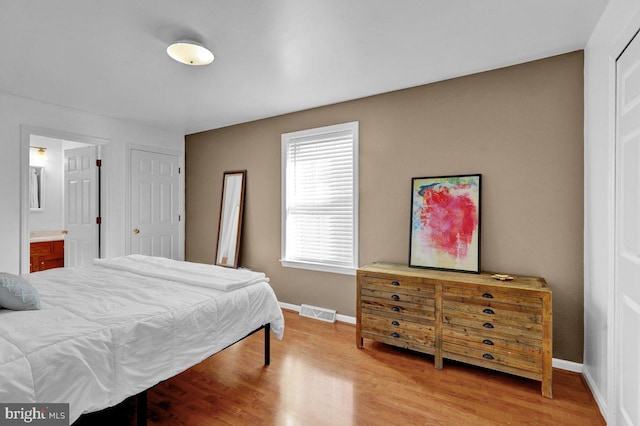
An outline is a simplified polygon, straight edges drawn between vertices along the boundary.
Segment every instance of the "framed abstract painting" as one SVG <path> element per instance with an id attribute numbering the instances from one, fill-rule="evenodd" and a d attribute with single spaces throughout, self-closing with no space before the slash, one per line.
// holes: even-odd
<path id="1" fill-rule="evenodd" d="M 475 273 L 480 273 L 480 220 L 481 174 L 468 175 L 412 178 L 411 212 L 411 225 L 409 259 L 409 267 L 415 267 L 448 270 Z"/>

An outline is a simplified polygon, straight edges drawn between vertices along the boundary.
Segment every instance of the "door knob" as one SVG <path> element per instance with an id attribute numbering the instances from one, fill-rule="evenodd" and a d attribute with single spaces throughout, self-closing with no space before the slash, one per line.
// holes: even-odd
<path id="1" fill-rule="evenodd" d="M 134 234 L 139 234 L 140 230 L 137 228 L 136 227 L 133 231 Z"/>

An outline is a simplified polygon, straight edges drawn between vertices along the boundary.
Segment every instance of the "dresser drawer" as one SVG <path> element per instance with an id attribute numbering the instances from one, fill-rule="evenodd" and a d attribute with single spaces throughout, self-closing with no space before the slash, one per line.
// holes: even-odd
<path id="1" fill-rule="evenodd" d="M 361 288 L 361 295 L 364 297 L 378 298 L 382 300 L 391 302 L 410 303 L 421 305 L 425 304 L 429 300 L 434 301 L 433 297 L 429 298 L 409 293 L 397 291 L 384 291 L 377 289 L 365 288 Z"/>
<path id="2" fill-rule="evenodd" d="M 366 313 L 362 315 L 362 331 L 366 333 L 371 333 L 378 336 L 399 341 L 403 341 L 421 346 L 430 347 L 434 347 L 435 337 L 435 325 L 420 324 L 400 319 L 387 318 Z"/>
<path id="3" fill-rule="evenodd" d="M 500 306 L 504 308 L 510 308 L 514 310 L 532 310 L 532 308 L 539 311 L 542 306 L 542 300 L 538 297 L 517 294 L 513 292 L 505 292 L 491 288 L 473 287 L 463 287 L 443 286 L 443 299 L 468 303 L 473 303 L 488 306 Z"/>
<path id="4" fill-rule="evenodd" d="M 435 287 L 433 284 L 425 283 L 405 277 L 397 276 L 364 276 L 360 281 L 361 288 L 377 291 L 397 292 L 425 297 L 433 297 L 435 291 Z"/>
<path id="5" fill-rule="evenodd" d="M 476 318 L 472 315 L 452 313 L 443 313 L 443 327 L 454 326 L 461 327 L 477 334 L 512 339 L 516 339 L 521 337 L 525 340 L 530 342 L 534 341 L 539 343 L 542 339 L 542 325 L 533 323 L 525 323 L 507 320 L 482 320 Z"/>
<path id="6" fill-rule="evenodd" d="M 506 355 L 495 351 L 478 349 L 468 346 L 457 345 L 445 342 L 442 343 L 443 356 L 476 365 L 485 366 L 504 371 L 502 367 L 509 367 L 534 373 L 540 374 L 542 366 L 542 362 L 540 357 L 532 356 L 523 356 L 522 354 Z M 453 356 L 455 354 L 464 358 Z"/>
<path id="7" fill-rule="evenodd" d="M 443 343 L 448 343 L 462 346 L 466 346 L 482 350 L 499 353 L 507 355 L 513 355 L 520 354 L 526 357 L 540 357 L 542 352 L 540 342 L 533 340 L 528 340 L 497 337 L 493 335 L 472 333 L 468 329 L 462 328 L 444 327 L 442 331 L 442 337 Z"/>
<path id="8" fill-rule="evenodd" d="M 446 315 L 450 314 L 453 315 L 461 314 L 479 321 L 501 321 L 503 320 L 526 324 L 532 323 L 535 324 L 542 324 L 542 317 L 540 309 L 535 309 L 531 312 L 511 309 L 509 306 L 497 305 L 491 305 L 468 303 L 447 300 L 443 300 L 443 313 Z"/>
<path id="9" fill-rule="evenodd" d="M 398 301 L 362 295 L 361 298 L 361 308 L 363 313 L 369 313 L 381 316 L 385 316 L 407 320 L 415 322 L 428 322 L 435 321 L 435 303 L 434 299 L 420 298 L 419 303 Z"/>

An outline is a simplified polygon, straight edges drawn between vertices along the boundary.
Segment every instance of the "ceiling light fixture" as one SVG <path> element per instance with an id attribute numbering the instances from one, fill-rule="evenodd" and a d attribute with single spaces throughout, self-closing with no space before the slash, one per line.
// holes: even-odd
<path id="1" fill-rule="evenodd" d="M 184 64 L 195 66 L 210 64 L 214 60 L 214 56 L 212 52 L 202 45 L 192 41 L 184 40 L 182 41 L 178 41 L 170 45 L 167 49 L 167 54 L 173 59 Z"/>
<path id="2" fill-rule="evenodd" d="M 31 146 L 29 147 L 37 150 L 36 154 L 44 159 L 46 159 L 46 149 L 48 148 L 36 146 Z"/>

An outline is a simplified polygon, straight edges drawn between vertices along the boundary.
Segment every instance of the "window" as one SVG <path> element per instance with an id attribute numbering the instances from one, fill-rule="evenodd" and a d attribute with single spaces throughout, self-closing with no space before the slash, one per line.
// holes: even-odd
<path id="1" fill-rule="evenodd" d="M 281 261 L 283 266 L 356 275 L 358 257 L 358 184 L 358 121 L 337 125 L 289 133 L 282 135 L 282 228 Z"/>

